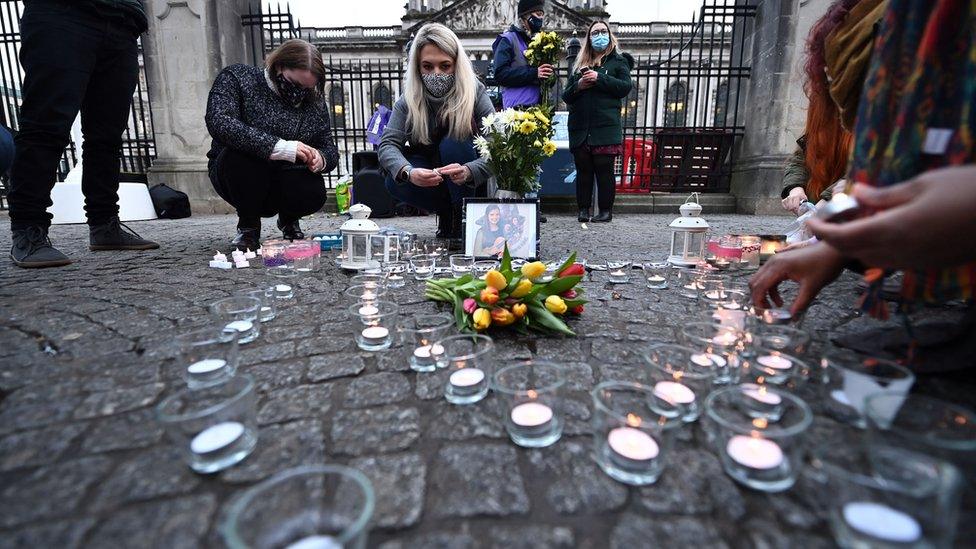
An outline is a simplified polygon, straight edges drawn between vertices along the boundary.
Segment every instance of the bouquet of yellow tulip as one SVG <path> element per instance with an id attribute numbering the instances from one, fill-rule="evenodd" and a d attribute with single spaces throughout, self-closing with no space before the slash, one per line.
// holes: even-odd
<path id="1" fill-rule="evenodd" d="M 576 335 L 565 323 L 563 317 L 568 314 L 581 314 L 586 301 L 582 299 L 582 289 L 576 288 L 584 273 L 583 266 L 575 263 L 576 253 L 572 254 L 556 271 L 556 276 L 545 282 L 541 281 L 547 267 L 541 262 L 527 263 L 518 270 L 512 270 L 510 253 L 506 245 L 499 270 L 490 270 L 483 280 L 469 275 L 454 279 L 439 279 L 428 281 L 426 287 L 426 298 L 453 304 L 458 329 L 465 332 L 483 331 L 492 326 L 510 327 L 526 335 L 530 330 L 548 334 Z"/>
<path id="2" fill-rule="evenodd" d="M 529 64 L 536 67 L 547 64 L 556 66 L 564 54 L 565 40 L 555 32 L 539 32 L 533 37 L 524 53 L 526 59 Z M 551 88 L 557 77 L 555 74 L 540 84 L 541 98 L 541 103 L 548 111 L 550 108 L 550 100 Z"/>

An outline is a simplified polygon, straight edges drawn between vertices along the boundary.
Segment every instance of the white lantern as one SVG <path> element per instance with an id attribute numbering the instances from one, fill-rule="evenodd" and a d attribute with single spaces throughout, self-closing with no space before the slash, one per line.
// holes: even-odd
<path id="1" fill-rule="evenodd" d="M 679 209 L 681 216 L 673 221 L 669 225 L 672 230 L 670 253 L 668 260 L 670 264 L 681 267 L 692 267 L 704 260 L 704 248 L 706 235 L 709 225 L 700 215 L 702 208 L 698 201 L 698 193 L 693 193 L 686 202 Z"/>
<path id="2" fill-rule="evenodd" d="M 341 263 L 342 269 L 359 270 L 378 267 L 380 262 L 372 260 L 371 253 L 371 237 L 379 233 L 379 226 L 368 218 L 372 210 L 363 204 L 355 204 L 349 208 L 350 219 L 339 228 L 342 234 L 344 258 Z"/>

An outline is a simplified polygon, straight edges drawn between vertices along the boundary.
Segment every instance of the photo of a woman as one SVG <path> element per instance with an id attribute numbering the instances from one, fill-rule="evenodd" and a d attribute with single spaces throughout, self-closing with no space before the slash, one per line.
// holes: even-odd
<path id="1" fill-rule="evenodd" d="M 480 257 L 501 257 L 507 244 L 510 253 L 513 258 L 530 259 L 537 257 L 538 214 L 537 205 L 505 203 L 500 204 L 488 199 L 469 199 L 465 209 L 465 253 Z"/>
<path id="2" fill-rule="evenodd" d="M 500 256 L 504 249 L 505 237 L 500 208 L 496 205 L 491 205 L 486 208 L 484 216 L 476 222 L 480 227 L 476 235 L 474 246 L 476 256 Z"/>

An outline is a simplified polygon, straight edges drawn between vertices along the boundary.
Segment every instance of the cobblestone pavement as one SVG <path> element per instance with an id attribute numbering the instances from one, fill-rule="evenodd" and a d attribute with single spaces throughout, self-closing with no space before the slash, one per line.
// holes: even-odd
<path id="1" fill-rule="evenodd" d="M 52 239 L 77 262 L 65 269 L 22 271 L 0 259 L 0 547 L 188 547 L 221 545 L 217 532 L 224 506 L 238 491 L 285 468 L 306 463 L 341 462 L 360 468 L 372 479 L 379 497 L 369 544 L 389 549 L 404 547 L 831 547 L 822 509 L 823 493 L 805 479 L 786 493 L 771 496 L 745 490 L 724 475 L 698 424 L 683 429 L 671 463 L 657 485 L 634 490 L 609 479 L 589 459 L 589 390 L 598 382 L 614 379 L 645 380 L 639 352 L 653 340 L 674 340 L 677 327 L 702 313 L 672 292 L 652 292 L 636 284 L 611 289 L 599 273 L 583 284 L 592 302 L 583 317 L 570 323 L 579 338 L 498 338 L 501 361 L 541 356 L 567 363 L 572 375 L 564 439 L 548 449 L 517 449 L 506 437 L 493 396 L 468 408 L 445 403 L 434 377 L 415 374 L 389 353 L 358 352 L 337 304 L 349 278 L 331 265 L 300 282 L 297 299 L 242 352 L 242 370 L 259 381 L 259 448 L 240 465 L 212 476 L 196 475 L 183 465 L 153 419 L 153 406 L 181 386 L 173 359 L 173 336 L 208 322 L 206 304 L 268 281 L 261 269 L 218 271 L 205 266 L 215 249 L 227 250 L 234 219 L 212 216 L 132 224 L 141 234 L 161 242 L 162 250 L 143 253 L 89 253 L 84 226 L 55 227 Z M 543 254 L 556 259 L 577 248 L 584 258 L 661 258 L 666 252 L 670 215 L 631 215 L 584 230 L 570 217 L 552 215 L 543 227 Z M 847 275 L 831 287 L 803 320 L 816 339 L 810 356 L 818 356 L 829 338 L 877 326 L 851 310 L 856 279 Z M 784 218 L 709 216 L 716 231 L 765 233 L 785 227 Z M 974 406 L 974 383 L 921 378 L 915 388 Z M 434 311 L 441 306 L 424 302 L 418 284 L 395 293 L 405 312 Z M 818 414 L 810 435 L 811 442 L 839 434 L 862 436 Z M 424 234 L 433 234 L 433 217 L 379 221 Z M 304 224 L 311 230 L 336 228 L 342 220 L 322 215 Z M 963 517 L 959 539 L 973 539 L 973 513 Z M 11 241 L 1 218 L 0 248 L 6 253 Z M 951 318 L 957 311 L 928 311 L 929 316 Z"/>

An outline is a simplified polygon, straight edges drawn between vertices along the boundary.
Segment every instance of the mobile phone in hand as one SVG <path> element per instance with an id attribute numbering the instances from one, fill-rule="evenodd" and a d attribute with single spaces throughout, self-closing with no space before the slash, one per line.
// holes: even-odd
<path id="1" fill-rule="evenodd" d="M 587 66 L 584 66 L 580 68 L 580 72 L 581 74 L 585 74 L 591 71 L 591 68 Z"/>

